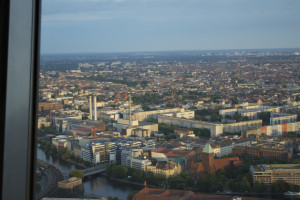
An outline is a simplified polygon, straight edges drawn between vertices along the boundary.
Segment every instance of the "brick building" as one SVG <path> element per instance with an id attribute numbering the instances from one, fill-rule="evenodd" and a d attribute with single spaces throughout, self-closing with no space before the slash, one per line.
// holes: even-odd
<path id="1" fill-rule="evenodd" d="M 63 105 L 60 103 L 39 103 L 38 108 L 38 112 L 47 111 L 54 110 L 63 109 Z"/>
<path id="2" fill-rule="evenodd" d="M 232 149 L 232 154 L 238 156 L 247 155 L 251 158 L 260 158 L 273 159 L 277 159 L 285 161 L 290 161 L 292 157 L 291 153 L 286 149 L 282 146 L 272 146 L 265 144 L 266 145 L 260 144 L 254 144 L 256 145 L 246 146 L 237 146 Z"/>

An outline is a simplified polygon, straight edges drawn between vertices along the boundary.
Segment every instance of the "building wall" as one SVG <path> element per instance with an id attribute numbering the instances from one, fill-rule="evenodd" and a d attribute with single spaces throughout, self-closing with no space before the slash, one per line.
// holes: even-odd
<path id="1" fill-rule="evenodd" d="M 261 133 L 266 135 L 273 136 L 281 136 L 289 132 L 299 132 L 300 130 L 300 122 L 297 122 L 293 123 L 283 124 L 273 125 L 261 127 Z"/>
<path id="2" fill-rule="evenodd" d="M 183 119 L 174 117 L 164 116 L 158 116 L 158 122 L 161 123 L 175 125 L 177 125 L 181 127 L 194 128 L 204 128 L 209 129 L 211 133 L 211 137 L 213 137 L 221 135 L 223 132 L 223 125 L 221 124 L 216 124 L 208 122 L 192 120 L 190 119 Z"/>
<path id="3" fill-rule="evenodd" d="M 134 113 L 134 116 L 135 120 L 142 121 L 147 120 L 145 119 L 152 118 L 157 119 L 158 115 L 161 114 L 165 113 L 178 112 L 182 111 L 182 109 L 180 108 L 174 108 L 172 109 L 156 110 L 152 111 L 138 112 Z"/>
<path id="4" fill-rule="evenodd" d="M 150 171 L 154 173 L 155 174 L 164 174 L 166 177 L 179 175 L 180 174 L 182 170 L 180 165 L 175 164 L 175 168 L 173 169 L 161 169 L 156 166 L 153 166 L 151 165 L 147 167 L 147 171 Z"/>
<path id="5" fill-rule="evenodd" d="M 252 166 L 250 167 L 250 171 L 252 175 L 253 179 L 253 183 L 259 183 L 272 184 L 277 182 L 278 181 L 282 180 L 292 185 L 300 185 L 300 166 L 296 164 L 277 164 L 275 165 L 270 165 Z"/>
<path id="6" fill-rule="evenodd" d="M 247 146 L 251 144 L 251 141 L 247 141 L 249 140 L 243 142 L 237 143 L 233 143 L 229 145 L 220 146 L 220 152 L 217 156 L 216 154 L 217 157 L 221 157 L 233 154 L 233 148 L 237 146 Z"/>
<path id="7" fill-rule="evenodd" d="M 276 125 L 280 124 L 295 123 L 297 120 L 297 115 L 288 115 L 284 116 L 277 115 L 273 116 L 271 116 L 270 121 L 270 125 Z M 273 115 L 273 113 L 271 114 Z"/>
<path id="8" fill-rule="evenodd" d="M 245 121 L 234 123 L 228 124 L 224 124 L 223 127 L 223 132 L 228 132 L 233 133 L 237 132 L 244 131 L 251 129 L 254 129 L 262 126 L 262 120 L 254 120 L 252 121 Z"/>
<path id="9" fill-rule="evenodd" d="M 266 149 L 254 147 L 238 146 L 237 146 L 232 149 L 232 154 L 235 155 L 241 156 L 242 155 L 247 155 L 252 158 L 258 158 L 277 159 L 286 161 L 290 161 L 291 159 L 291 152 L 290 154 L 287 150 L 277 149 Z"/>

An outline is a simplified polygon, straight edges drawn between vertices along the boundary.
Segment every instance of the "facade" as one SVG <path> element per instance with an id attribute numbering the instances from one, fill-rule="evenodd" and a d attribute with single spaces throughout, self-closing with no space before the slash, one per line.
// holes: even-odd
<path id="1" fill-rule="evenodd" d="M 183 133 L 186 134 L 194 134 L 194 131 L 186 128 L 182 128 L 179 127 L 175 128 L 174 133 L 177 134 Z"/>
<path id="2" fill-rule="evenodd" d="M 92 162 L 92 152 L 90 147 L 89 146 L 85 146 L 87 147 L 82 148 L 82 159 L 85 161 Z"/>
<path id="3" fill-rule="evenodd" d="M 140 157 L 141 158 L 136 157 L 136 158 L 129 156 L 126 159 L 126 166 L 128 166 L 132 168 L 140 170 L 147 171 L 147 167 L 153 164 L 151 162 L 149 159 L 142 158 Z"/>
<path id="4" fill-rule="evenodd" d="M 250 167 L 250 172 L 252 176 L 253 180 L 253 184 L 258 183 L 272 184 L 277 182 L 278 181 L 284 181 L 292 185 L 300 185 L 300 164 L 261 164 L 263 165 L 251 166 Z"/>
<path id="5" fill-rule="evenodd" d="M 63 109 L 63 105 L 60 103 L 39 103 L 38 108 L 38 112 L 47 111 L 62 109 Z"/>
<path id="6" fill-rule="evenodd" d="M 260 158 L 273 159 L 277 159 L 286 161 L 290 161 L 292 157 L 292 155 L 286 148 L 284 144 L 282 144 L 275 142 L 259 142 L 261 143 L 254 144 L 247 146 L 237 146 L 232 149 L 232 154 L 235 155 L 241 156 L 242 155 L 247 155 L 252 158 Z"/>
<path id="7" fill-rule="evenodd" d="M 69 140 L 70 139 L 64 136 L 59 136 L 55 138 L 52 138 L 52 144 L 56 146 L 57 149 L 62 148 L 69 148 L 67 149 L 71 150 L 71 141 Z"/>
<path id="8" fill-rule="evenodd" d="M 194 119 L 195 115 L 194 116 L 194 111 L 180 111 L 182 112 L 177 112 L 169 113 L 161 114 L 164 116 L 168 116 L 180 118 L 190 119 Z"/>
<path id="9" fill-rule="evenodd" d="M 242 106 L 242 108 L 227 109 L 223 110 L 219 110 L 219 114 L 223 116 L 224 119 L 227 116 L 231 116 L 231 117 L 236 113 L 241 114 L 243 118 L 244 117 L 248 117 L 251 120 L 256 120 L 259 112 L 280 112 L 280 107 L 276 107 L 257 105 L 253 105 L 255 106 Z"/>
<path id="10" fill-rule="evenodd" d="M 184 119 L 175 117 L 165 116 L 160 115 L 159 117 L 158 115 L 158 122 L 161 123 L 175 125 L 177 125 L 181 127 L 192 128 L 204 128 L 209 129 L 211 133 L 211 137 L 215 137 L 221 135 L 223 132 L 223 124 L 217 124 L 203 121 L 199 121 L 190 119 Z"/>
<path id="11" fill-rule="evenodd" d="M 117 121 L 119 118 L 119 113 L 123 110 L 107 110 L 101 109 L 103 110 L 97 110 L 97 115 L 98 119 L 105 120 L 113 120 Z"/>
<path id="12" fill-rule="evenodd" d="M 271 113 L 270 124 L 271 125 L 286 124 L 291 123 L 295 123 L 297 120 L 297 116 L 295 113 L 294 115 L 283 113 Z"/>
<path id="13" fill-rule="evenodd" d="M 158 174 L 163 174 L 167 177 L 177 175 L 181 173 L 181 166 L 172 161 L 167 162 L 163 161 L 164 162 L 156 162 L 158 163 L 154 166 L 149 166 L 147 167 L 147 171 L 151 171 L 155 174 L 160 173 Z"/>
<path id="14" fill-rule="evenodd" d="M 247 130 L 255 129 L 258 128 L 262 126 L 262 120 L 253 120 L 251 121 L 245 121 L 233 123 L 228 124 L 224 124 L 223 127 L 223 132 L 235 133 Z"/>
<path id="15" fill-rule="evenodd" d="M 166 113 L 183 112 L 184 110 L 180 108 L 174 108 L 172 109 L 157 110 L 149 111 L 139 112 L 135 112 L 132 116 L 134 120 L 143 121 L 149 118 L 152 118 L 157 119 L 158 115 L 160 115 Z M 129 119 L 129 115 L 128 114 L 124 114 L 124 118 L 127 119 Z"/>
<path id="16" fill-rule="evenodd" d="M 47 121 L 46 117 L 39 117 L 38 120 L 38 129 L 40 129 L 44 127 L 50 127 L 51 126 L 51 122 L 49 121 Z"/>
<path id="17" fill-rule="evenodd" d="M 113 127 L 118 131 L 122 133 L 120 134 L 124 137 L 128 137 L 133 135 L 140 136 L 149 137 L 149 133 L 150 134 L 153 132 L 157 132 L 158 130 L 158 124 L 153 123 L 145 122 L 134 120 L 118 119 L 117 123 L 113 123 Z"/>
<path id="18" fill-rule="evenodd" d="M 231 155 L 232 153 L 233 148 L 237 146 L 247 146 L 251 144 L 251 141 L 243 137 L 238 139 L 233 139 L 222 141 L 224 142 L 212 144 L 212 148 L 216 157 L 220 158 L 221 157 Z"/>
<path id="19" fill-rule="evenodd" d="M 299 132 L 300 130 L 300 122 L 293 122 L 295 123 L 282 124 L 266 126 L 264 126 L 260 128 L 261 133 L 270 136 L 281 136 L 287 134 L 289 132 Z"/>

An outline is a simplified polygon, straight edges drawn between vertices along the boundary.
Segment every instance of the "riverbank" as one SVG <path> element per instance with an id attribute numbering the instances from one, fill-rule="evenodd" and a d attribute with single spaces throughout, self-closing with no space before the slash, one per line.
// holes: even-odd
<path id="1" fill-rule="evenodd" d="M 37 166 L 43 167 L 41 171 L 43 177 L 44 175 L 47 179 L 47 183 L 45 187 L 41 189 L 41 190 L 36 196 L 37 199 L 41 199 L 44 197 L 48 196 L 52 196 L 56 193 L 57 189 L 57 184 L 58 182 L 63 180 L 63 177 L 60 170 L 54 166 L 41 160 L 37 160 Z"/>
<path id="2" fill-rule="evenodd" d="M 291 200 L 291 197 L 284 196 L 282 193 L 252 193 L 228 192 L 223 192 L 211 193 L 195 192 L 197 193 L 215 195 L 228 195 L 233 196 L 252 197 L 256 197 L 270 199 L 289 199 Z M 141 189 L 146 186 L 145 185 L 141 183 L 133 182 L 114 178 L 110 176 L 105 173 L 100 174 L 113 181 L 115 181 L 119 183 L 128 184 L 136 186 L 140 186 L 141 188 Z M 147 187 L 152 188 L 162 189 L 166 189 L 166 188 L 157 186 L 150 185 L 146 185 Z M 298 198 L 293 197 L 292 199 L 300 199 L 300 197 L 296 197 Z M 170 188 L 168 188 L 168 189 L 172 189 Z"/>
<path id="3" fill-rule="evenodd" d="M 140 183 L 129 181 L 124 180 L 120 179 L 114 178 L 110 176 L 105 173 L 102 173 L 102 175 L 110 179 L 111 180 L 116 181 L 122 183 L 130 184 L 132 185 L 146 187 L 144 186 L 151 188 L 166 189 L 166 188 L 158 186 L 150 185 L 146 184 L 146 185 L 142 183 Z"/>

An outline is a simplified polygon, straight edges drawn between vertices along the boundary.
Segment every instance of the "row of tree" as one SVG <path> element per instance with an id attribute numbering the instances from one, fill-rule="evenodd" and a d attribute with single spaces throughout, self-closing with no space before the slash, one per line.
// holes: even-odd
<path id="1" fill-rule="evenodd" d="M 79 156 L 75 156 L 69 149 L 64 147 L 56 149 L 58 148 L 54 145 L 53 145 L 51 141 L 48 141 L 48 142 L 42 139 L 39 139 L 38 142 L 40 145 L 41 149 L 45 152 L 46 156 L 50 156 L 54 159 L 70 160 L 76 163 L 84 164 L 87 167 L 91 167 L 95 164 L 87 161 L 83 161 Z"/>
<path id="2" fill-rule="evenodd" d="M 281 181 L 275 183 L 270 187 L 263 183 L 252 184 L 252 177 L 249 171 L 249 164 L 243 164 L 239 167 L 235 167 L 232 165 L 219 170 L 214 174 L 207 174 L 202 176 L 198 179 L 194 179 L 192 176 L 185 172 L 181 173 L 180 175 L 167 177 L 163 174 L 155 174 L 152 172 L 146 172 L 125 166 L 109 165 L 107 168 L 107 174 L 112 177 L 124 180 L 142 183 L 145 181 L 150 185 L 157 186 L 174 189 L 187 190 L 191 190 L 195 192 L 206 192 L 210 193 L 221 192 L 227 190 L 235 192 L 247 192 L 264 193 L 269 192 L 278 193 L 282 193 L 289 190 L 294 191 L 299 191 L 300 187 L 296 186 L 292 186 L 285 182 Z"/>

